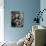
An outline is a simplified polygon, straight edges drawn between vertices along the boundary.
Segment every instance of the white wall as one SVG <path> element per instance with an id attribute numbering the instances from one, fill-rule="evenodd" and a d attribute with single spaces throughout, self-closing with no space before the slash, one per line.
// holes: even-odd
<path id="1" fill-rule="evenodd" d="M 4 7 L 3 9 L 4 4 L 3 1 L 5 0 L 0 0 L 0 42 L 4 41 Z"/>
<path id="2" fill-rule="evenodd" d="M 41 11 L 44 9 L 46 9 L 46 0 L 40 0 L 40 7 Z M 40 23 L 41 25 L 46 26 L 46 11 L 44 11 L 43 14 L 42 18 L 43 16 L 43 22 Z"/>

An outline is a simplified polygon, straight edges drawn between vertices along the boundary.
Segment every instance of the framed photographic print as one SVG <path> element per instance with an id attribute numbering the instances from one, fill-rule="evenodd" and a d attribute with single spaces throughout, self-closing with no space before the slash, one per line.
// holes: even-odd
<path id="1" fill-rule="evenodd" d="M 11 26 L 14 27 L 23 27 L 24 25 L 24 13 L 19 11 L 11 11 Z"/>

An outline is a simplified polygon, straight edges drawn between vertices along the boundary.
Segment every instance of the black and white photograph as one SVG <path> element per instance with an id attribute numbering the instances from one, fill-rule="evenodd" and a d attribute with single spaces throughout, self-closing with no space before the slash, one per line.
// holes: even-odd
<path id="1" fill-rule="evenodd" d="M 12 11 L 11 14 L 12 15 L 11 18 L 11 26 L 14 27 L 23 27 L 24 25 L 24 13 L 22 12 L 16 11 Z"/>

